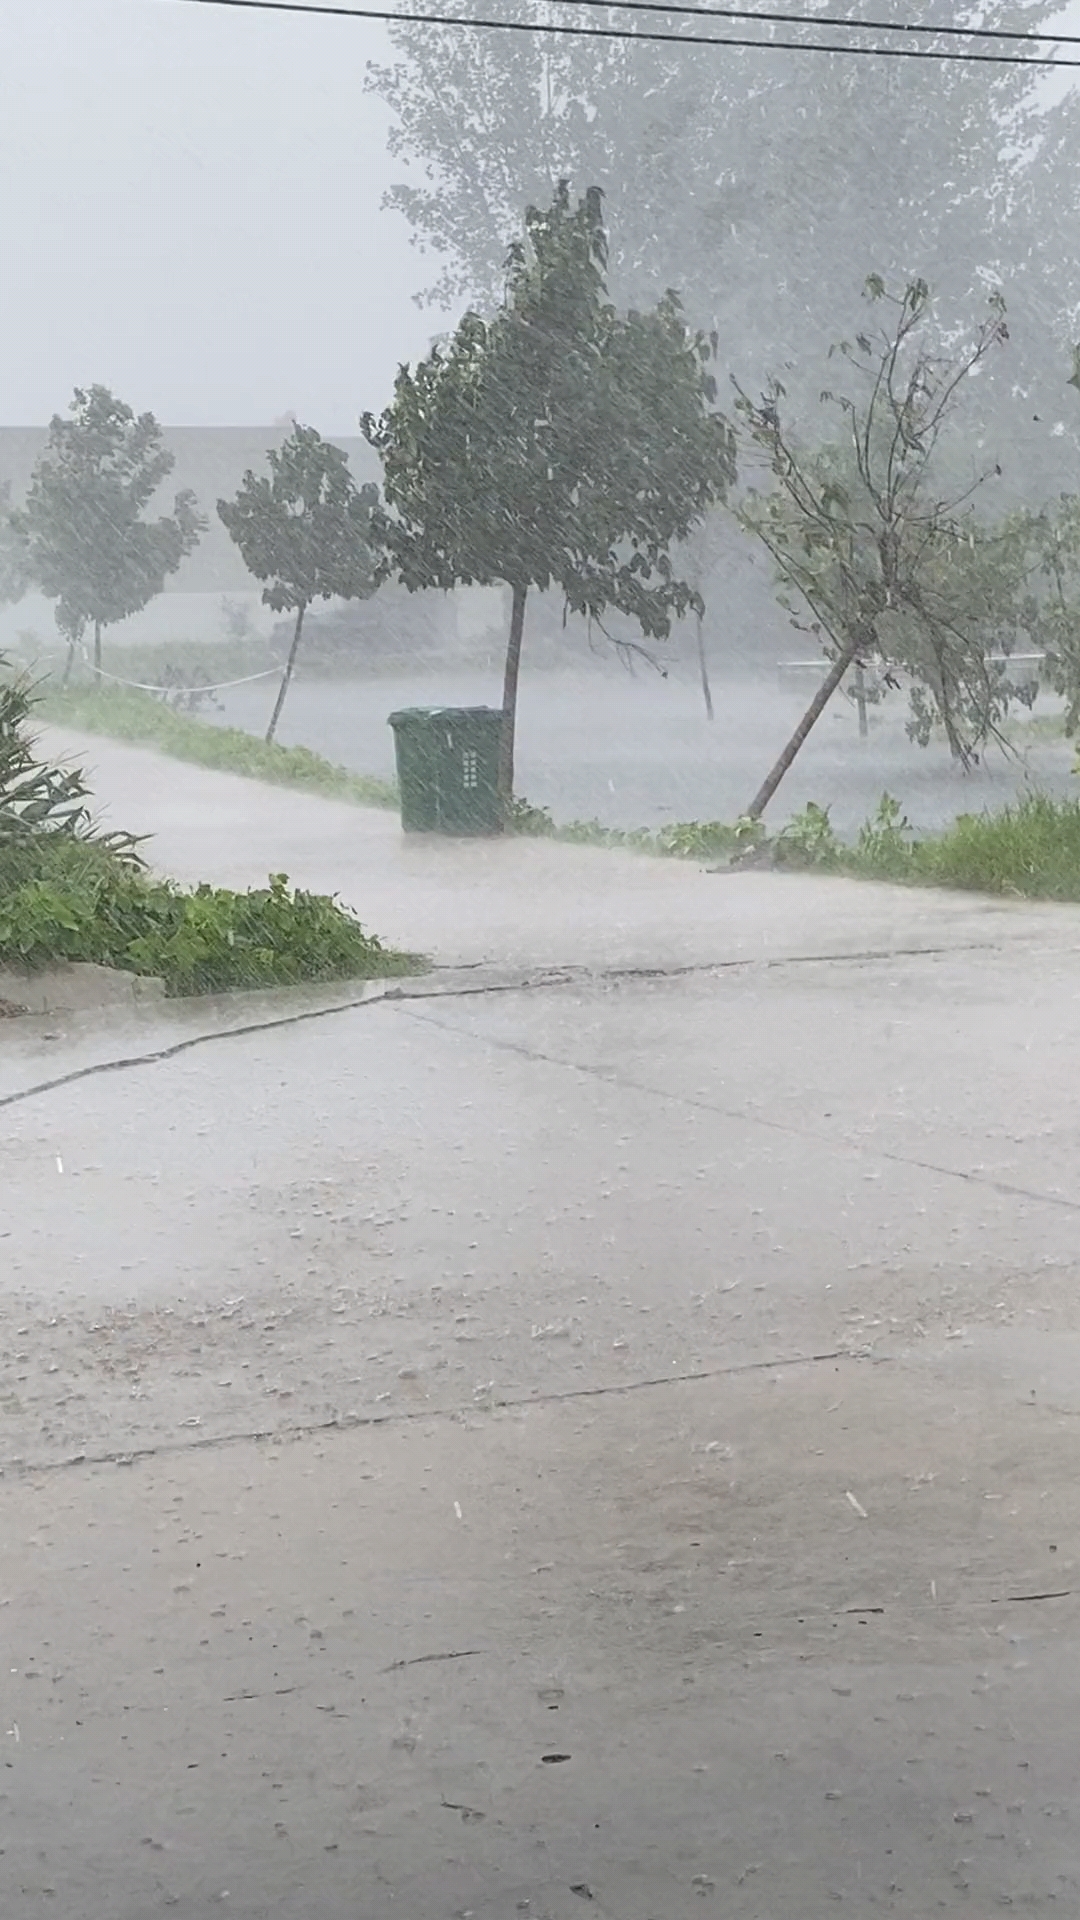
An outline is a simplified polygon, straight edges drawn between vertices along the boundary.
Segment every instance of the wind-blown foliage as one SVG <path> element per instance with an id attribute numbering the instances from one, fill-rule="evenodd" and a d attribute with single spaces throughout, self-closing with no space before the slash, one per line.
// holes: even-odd
<path id="1" fill-rule="evenodd" d="M 763 47 L 689 48 L 399 24 L 389 28 L 395 56 L 369 68 L 369 84 L 392 113 L 391 148 L 401 167 L 386 201 L 404 216 L 419 250 L 432 256 L 432 296 L 444 305 L 496 298 L 501 284 L 504 236 L 523 205 L 545 199 L 559 177 L 593 181 L 604 190 L 613 239 L 609 281 L 618 302 L 649 306 L 672 284 L 680 287 L 691 323 L 718 327 L 732 361 L 755 390 L 770 370 L 783 370 L 800 420 L 816 389 L 799 371 L 814 368 L 836 332 L 836 288 L 856 283 L 874 261 L 892 285 L 924 277 L 951 318 L 970 311 L 992 282 L 1008 300 L 1016 362 L 986 373 L 970 444 L 1008 420 L 1014 500 L 1068 486 L 1077 436 L 1047 444 L 1047 428 L 1060 413 L 1060 358 L 1080 303 L 1080 262 L 1072 232 L 1080 181 L 1080 124 L 1073 93 L 1050 100 L 1036 66 L 847 57 Z M 936 14 L 951 25 L 1052 34 L 1061 0 L 962 0 Z M 912 0 L 877 0 L 867 11 L 878 21 L 911 24 Z M 811 27 L 816 12 L 847 12 L 826 0 L 807 0 L 808 39 L 834 38 Z M 551 20 L 547 0 L 522 0 L 515 17 Z M 957 44 L 926 32 L 919 49 L 955 53 Z M 465 0 L 444 0 L 443 11 L 474 11 Z M 909 33 L 872 37 L 910 47 Z M 738 37 L 734 27 L 717 21 L 717 36 Z"/>
<path id="2" fill-rule="evenodd" d="M 25 675 L 8 676 L 4 659 L 0 655 L 0 846 L 10 847 L 36 834 L 49 833 L 84 839 L 93 837 L 93 824 L 88 805 L 89 789 L 81 769 L 59 767 L 40 760 L 29 728 L 34 702 L 34 688 Z M 113 847 L 133 845 L 128 836 L 97 836 Z"/>
<path id="3" fill-rule="evenodd" d="M 271 609 L 296 611 L 293 637 L 265 740 L 272 742 L 295 666 L 306 612 L 314 600 L 367 598 L 377 587 L 376 560 L 371 544 L 371 522 L 378 491 L 371 484 L 357 488 L 345 453 L 309 427 L 296 425 L 280 447 L 268 449 L 269 478 L 248 470 L 233 501 L 218 501 L 218 514 L 252 574 L 265 583 L 261 598 Z"/>
<path id="4" fill-rule="evenodd" d="M 786 423 L 784 385 L 774 378 L 758 401 L 737 386 L 736 408 L 750 446 L 772 481 L 768 490 L 751 488 L 737 507 L 741 523 L 765 545 L 776 564 L 781 597 L 798 625 L 808 626 L 834 663 L 806 714 L 748 811 L 760 815 L 848 668 L 877 661 L 888 676 L 902 672 L 911 684 L 911 735 L 925 743 L 935 723 L 943 728 L 954 756 L 967 765 L 999 727 L 1017 690 L 989 656 L 1012 644 L 997 590 L 1008 571 L 1009 552 L 976 517 L 973 504 L 988 480 L 1002 473 L 996 462 L 974 469 L 957 454 L 949 439 L 961 387 L 1008 336 L 1002 300 L 993 294 L 983 322 L 961 343 L 941 346 L 925 281 L 917 280 L 895 295 L 874 275 L 866 285 L 867 298 L 884 317 L 875 330 L 839 343 L 836 352 L 853 376 L 854 393 L 825 390 L 820 399 L 842 429 L 821 446 L 806 448 Z"/>
<path id="5" fill-rule="evenodd" d="M 58 768 L 41 759 L 29 727 L 36 698 L 28 679 L 0 674 L 0 967 L 30 972 L 58 962 L 87 962 L 161 977 L 169 993 L 184 994 L 393 974 L 417 970 L 420 960 L 384 947 L 336 898 L 289 889 L 285 874 L 270 875 L 268 887 L 241 892 L 205 886 L 187 889 L 145 873 L 133 835 L 98 831 L 89 810 L 89 788 L 82 770 Z"/>
<path id="6" fill-rule="evenodd" d="M 383 461 L 386 506 L 376 517 L 386 565 L 409 589 L 503 583 L 511 588 L 512 612 L 504 684 L 501 789 L 505 804 L 511 797 L 517 682 L 527 592 L 557 585 L 568 610 L 600 623 L 611 612 L 627 617 L 648 637 L 666 637 L 672 620 L 700 603 L 692 587 L 676 575 L 669 550 L 726 491 L 734 475 L 733 434 L 714 406 L 716 384 L 708 367 L 717 345 L 686 329 L 676 295 L 669 293 L 651 312 L 619 314 L 606 296 L 607 241 L 599 194 L 591 190 L 574 207 L 564 182 L 548 210 L 528 209 L 523 240 L 511 248 L 504 301 L 490 321 L 469 312 L 447 344 L 398 376 L 393 403 L 378 420 L 365 415 L 362 430 Z"/>
<path id="7" fill-rule="evenodd" d="M 174 457 L 163 444 L 161 429 L 151 412 L 138 416 L 101 384 L 86 390 L 76 389 L 68 418 L 53 416 L 46 448 L 35 466 L 25 504 L 12 517 L 14 528 L 26 545 L 26 563 L 32 581 L 56 604 L 55 621 L 69 643 L 68 665 L 88 625 L 94 629 L 94 668 L 101 672 L 101 630 L 140 610 L 153 599 L 197 543 L 204 526 L 191 491 L 176 494 L 172 515 L 149 521 L 143 517 L 155 493 L 174 467 Z"/>
<path id="8" fill-rule="evenodd" d="M 0 604 L 13 604 L 22 599 L 31 584 L 27 540 L 20 531 L 11 507 L 10 484 L 5 482 L 0 487 Z"/>

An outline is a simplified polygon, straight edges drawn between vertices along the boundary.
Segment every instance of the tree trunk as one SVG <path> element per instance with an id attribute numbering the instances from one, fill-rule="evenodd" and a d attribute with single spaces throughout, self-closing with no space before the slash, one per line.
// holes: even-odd
<path id="1" fill-rule="evenodd" d="M 94 626 L 94 665 L 95 675 L 100 679 L 102 666 L 102 657 L 101 622 L 96 620 Z"/>
<path id="2" fill-rule="evenodd" d="M 869 731 L 868 724 L 867 699 L 864 669 L 860 661 L 855 666 L 854 677 L 855 699 L 858 712 L 859 733 L 860 738 L 867 739 Z"/>
<path id="3" fill-rule="evenodd" d="M 74 661 L 76 646 L 76 640 L 72 637 L 68 642 L 67 652 L 62 680 L 62 689 L 66 689 L 69 683 Z"/>
<path id="4" fill-rule="evenodd" d="M 298 608 L 293 638 L 272 714 L 265 737 L 267 743 L 272 742 L 293 673 L 301 637 L 306 607 L 305 603 Z"/>
<path id="5" fill-rule="evenodd" d="M 760 818 L 812 729 L 827 705 L 859 651 L 859 642 L 853 642 L 835 661 L 784 749 L 753 800 L 744 817 L 755 820 Z"/>
<path id="6" fill-rule="evenodd" d="M 711 723 L 714 719 L 714 711 L 704 643 L 703 617 L 699 613 L 696 617 L 698 659 L 701 683 L 707 717 Z"/>
<path id="7" fill-rule="evenodd" d="M 513 797 L 517 693 L 527 591 L 527 587 L 515 585 L 512 590 L 512 606 L 509 638 L 505 664 L 502 711 L 503 717 L 498 770 L 498 792 L 504 816 L 508 820 Z"/>

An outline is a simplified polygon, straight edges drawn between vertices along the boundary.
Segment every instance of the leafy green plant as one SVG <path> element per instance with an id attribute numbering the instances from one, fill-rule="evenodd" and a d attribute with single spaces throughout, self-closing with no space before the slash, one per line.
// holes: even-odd
<path id="1" fill-rule="evenodd" d="M 266 736 L 271 743 L 293 673 L 306 613 L 314 600 L 368 598 L 377 587 L 376 558 L 370 542 L 372 516 L 378 490 L 371 484 L 358 488 L 351 475 L 347 455 L 312 428 L 296 425 L 280 447 L 268 449 L 269 478 L 248 471 L 233 501 L 218 500 L 218 514 L 252 574 L 264 583 L 262 600 L 275 611 L 293 610 L 296 616 L 290 647 Z"/>
<path id="2" fill-rule="evenodd" d="M 88 805 L 89 789 L 81 769 L 58 767 L 39 761 L 28 727 L 35 701 L 35 689 L 25 674 L 0 679 L 0 853 L 23 845 L 33 837 L 61 838 L 86 842 L 92 840 L 118 858 L 135 859 L 135 837 L 122 833 L 96 834 Z M 0 672 L 6 663 L 0 655 Z"/>
<path id="3" fill-rule="evenodd" d="M 267 888 L 239 893 L 202 884 L 190 893 L 159 885 L 147 890 L 152 897 L 137 904 L 150 923 L 126 944 L 123 964 L 145 973 L 163 975 L 169 993 L 198 994 L 245 986 L 275 986 L 402 973 L 415 969 L 416 961 L 387 949 L 332 897 L 289 889 L 286 875 L 271 875 Z"/>
<path id="4" fill-rule="evenodd" d="M 289 889 L 286 875 L 271 875 L 268 887 L 241 892 L 203 885 L 189 891 L 108 859 L 79 871 L 58 866 L 45 846 L 39 873 L 27 873 L 0 897 L 0 964 L 32 971 L 57 961 L 90 962 L 163 978 L 169 995 L 184 995 L 398 974 L 416 970 L 420 961 L 388 949 L 332 897 Z"/>
<path id="5" fill-rule="evenodd" d="M 53 416 L 46 448 L 35 466 L 24 505 L 10 517 L 13 529 L 25 547 L 27 575 L 55 605 L 56 624 L 68 643 L 68 667 L 88 625 L 94 630 L 94 669 L 102 668 L 102 629 L 147 606 L 196 545 L 205 526 L 189 489 L 176 494 L 172 514 L 149 522 L 143 515 L 176 461 L 165 445 L 161 428 L 152 413 L 136 414 L 101 384 L 75 391 L 68 417 Z"/>
<path id="6" fill-rule="evenodd" d="M 549 809 L 534 806 L 521 796 L 513 796 L 507 817 L 508 830 L 517 835 L 528 837 L 553 837 L 558 830 Z"/>
<path id="7" fill-rule="evenodd" d="M 716 382 L 708 369 L 718 343 L 686 328 L 676 295 L 668 292 L 650 312 L 618 314 L 606 291 L 608 245 L 599 190 L 590 189 L 574 207 L 564 180 L 547 209 L 528 207 L 524 235 L 508 252 L 505 299 L 490 321 L 467 312 L 448 343 L 398 374 L 392 405 L 378 419 L 365 414 L 361 429 L 382 459 L 387 510 L 376 510 L 372 530 L 387 552 L 383 570 L 410 590 L 501 584 L 510 588 L 511 615 L 505 660 L 499 791 L 505 809 L 512 800 L 518 679 L 528 594 L 557 585 L 567 608 L 594 623 L 619 613 L 652 638 L 666 638 L 673 619 L 700 605 L 700 595 L 675 573 L 671 551 L 734 480 L 733 434 L 715 407 Z"/>
<path id="8" fill-rule="evenodd" d="M 993 814 L 960 816 L 944 834 L 916 844 L 912 860 L 915 876 L 930 883 L 993 894 L 1014 894 L 1030 898 L 1080 901 L 1080 800 L 1033 793 Z"/>
<path id="9" fill-rule="evenodd" d="M 114 878 L 120 865 L 139 871 L 141 864 L 134 849 L 114 848 L 109 838 L 97 839 L 61 830 L 0 835 L 0 898 L 4 898 L 28 882 L 45 881 L 63 890 L 86 891 L 98 880 Z"/>
<path id="10" fill-rule="evenodd" d="M 671 857 L 689 860 L 706 860 L 722 858 L 736 851 L 744 844 L 737 825 L 733 826 L 719 821 L 701 822 L 676 822 L 659 829 L 655 837 L 657 852 Z"/>
<path id="11" fill-rule="evenodd" d="M 648 853 L 657 853 L 656 836 L 648 829 L 627 829 L 606 827 L 596 818 L 589 820 L 575 820 L 558 827 L 555 834 L 558 839 L 571 844 L 588 845 L 612 849 L 623 849 Z"/>
<path id="12" fill-rule="evenodd" d="M 290 889 L 285 874 L 271 875 L 268 887 L 241 893 L 205 885 L 189 890 L 146 874 L 131 835 L 102 835 L 94 829 L 84 774 L 39 762 L 28 726 L 35 698 L 26 676 L 0 680 L 0 964 L 31 971 L 59 961 L 90 962 L 163 978 L 169 993 L 184 994 L 391 974 L 415 969 L 418 960 L 383 947 L 336 898 Z M 149 701 L 150 709 L 173 723 L 181 717 Z"/>
<path id="13" fill-rule="evenodd" d="M 875 814 L 860 827 L 855 849 L 855 864 L 858 868 L 890 878 L 904 878 L 912 871 L 915 855 L 914 832 L 899 803 L 893 796 L 883 793 Z"/>
<path id="14" fill-rule="evenodd" d="M 657 830 L 611 828 L 594 819 L 557 824 L 547 808 L 536 807 L 523 798 L 515 797 L 510 814 L 511 830 L 519 835 L 554 838 L 564 843 L 637 851 L 657 856 L 702 861 L 724 858 L 744 848 L 760 845 L 766 837 L 761 821 L 741 821 L 731 825 L 720 821 L 671 823 Z"/>
<path id="15" fill-rule="evenodd" d="M 801 813 L 794 815 L 769 844 L 776 865 L 792 868 L 815 868 L 836 869 L 841 863 L 843 850 L 832 826 L 828 809 L 810 801 Z"/>

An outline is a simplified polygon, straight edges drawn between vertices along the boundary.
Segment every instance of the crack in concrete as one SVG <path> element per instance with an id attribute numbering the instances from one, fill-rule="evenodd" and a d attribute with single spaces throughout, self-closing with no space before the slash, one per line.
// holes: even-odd
<path id="1" fill-rule="evenodd" d="M 454 966 L 416 979 L 398 981 L 381 996 L 390 1002 L 420 998 L 452 998 L 553 988 L 563 985 L 708 976 L 736 971 L 760 969 L 766 971 L 815 965 L 870 964 L 907 958 L 938 957 L 975 952 L 1004 952 L 1004 944 L 998 941 L 974 941 L 955 944 L 784 955 L 746 955 L 720 960 L 656 964 L 635 963 L 598 967 L 582 963 L 553 964 L 546 967 L 506 970 L 507 978 L 481 978 L 475 984 L 455 981 L 454 976 L 475 969 Z M 449 976 L 449 984 L 439 985 L 440 971 Z M 488 963 L 477 964 L 475 971 L 481 974 Z"/>
<path id="2" fill-rule="evenodd" d="M 314 1009 L 306 1009 L 269 1019 L 197 1033 L 158 1049 L 96 1062 L 0 1096 L 0 1110 L 94 1077 L 155 1064 L 173 1059 L 199 1046 L 276 1030 L 377 1004 L 386 996 L 380 992 L 371 992 L 362 997 Z"/>
<path id="3" fill-rule="evenodd" d="M 869 964 L 892 960 L 1003 950 L 1000 942 L 974 942 L 962 944 L 769 957 L 743 957 L 727 960 L 657 966 L 633 965 L 597 968 L 577 964 L 509 972 L 508 978 L 458 982 L 452 976 L 467 969 L 447 968 L 441 982 L 437 971 L 408 982 L 381 983 L 361 996 L 325 1007 L 303 1009 L 266 1019 L 200 1032 L 160 1048 L 91 1063 L 0 1096 L 0 1110 L 98 1076 L 166 1062 L 200 1046 L 270 1032 L 388 1002 L 399 1006 L 405 1000 L 458 998 L 553 989 L 563 986 L 634 980 L 671 979 L 757 969 L 768 971 L 814 965 Z"/>
<path id="4" fill-rule="evenodd" d="M 861 1158 L 871 1158 L 955 1180 L 1006 1196 L 1025 1199 L 1072 1212 L 1080 1212 L 1080 1199 L 1026 1187 L 969 1170 L 946 1166 L 887 1148 L 840 1140 L 808 1127 L 735 1108 L 727 1108 L 699 1097 L 680 1093 L 606 1069 L 555 1056 L 517 1042 L 476 1033 L 428 1014 L 406 1009 L 411 1018 L 500 1051 L 511 1053 L 537 1064 L 545 1064 L 580 1074 L 623 1091 L 633 1091 L 679 1106 L 798 1139 Z"/>
<path id="5" fill-rule="evenodd" d="M 10 1475 L 19 1479 L 105 1465 L 131 1466 L 144 1461 L 226 1449 L 243 1444 L 285 1444 L 317 1436 L 388 1426 L 408 1426 L 426 1420 L 460 1421 L 465 1415 L 546 1406 L 630 1394 L 839 1361 L 885 1365 L 894 1364 L 893 1357 L 875 1355 L 871 1350 L 839 1348 L 827 1352 L 781 1356 L 624 1382 L 552 1390 L 525 1395 L 487 1395 L 481 1400 L 455 1406 L 415 1408 L 374 1414 L 340 1415 L 285 1427 L 244 1429 L 133 1448 L 79 1453 L 52 1460 L 28 1461 L 19 1457 L 0 1462 L 0 1480 Z"/>

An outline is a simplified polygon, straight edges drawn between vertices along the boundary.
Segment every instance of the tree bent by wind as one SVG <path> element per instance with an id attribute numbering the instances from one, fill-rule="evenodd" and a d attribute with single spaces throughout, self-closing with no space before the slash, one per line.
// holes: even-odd
<path id="1" fill-rule="evenodd" d="M 785 389 L 775 378 L 757 401 L 736 384 L 735 406 L 745 439 L 772 480 L 768 490 L 750 488 L 735 508 L 740 522 L 769 550 L 776 567 L 779 595 L 796 624 L 817 638 L 831 664 L 814 698 L 747 810 L 747 818 L 759 818 L 850 667 L 878 662 L 888 677 L 900 671 L 910 680 L 910 735 L 924 744 L 939 725 L 957 762 L 968 767 L 999 729 L 1016 690 L 991 655 L 1000 651 L 1001 588 L 1009 554 L 975 512 L 976 496 L 1002 470 L 996 462 L 972 471 L 949 439 L 962 390 L 989 354 L 1009 339 L 1003 300 L 994 292 L 983 320 L 960 346 L 942 350 L 925 281 L 915 280 L 895 294 L 873 275 L 866 284 L 866 298 L 883 316 L 880 326 L 832 349 L 852 370 L 854 392 L 823 391 L 820 402 L 840 419 L 842 431 L 817 448 L 803 445 L 784 417 Z"/>
<path id="2" fill-rule="evenodd" d="M 269 475 L 257 475 L 248 469 L 233 501 L 218 500 L 218 514 L 252 575 L 264 583 L 261 599 L 270 609 L 295 612 L 293 635 L 265 738 L 272 742 L 295 669 L 306 612 L 316 599 L 366 599 L 377 588 L 376 557 L 371 544 L 372 516 L 378 492 L 373 485 L 356 486 L 345 453 L 311 428 L 297 424 L 279 447 L 268 450 Z"/>
<path id="3" fill-rule="evenodd" d="M 599 193 L 591 189 L 574 205 L 563 181 L 549 209 L 528 208 L 524 236 L 509 249 L 503 302 L 490 320 L 468 312 L 447 344 L 398 375 L 392 405 L 378 418 L 365 414 L 361 429 L 383 461 L 385 506 L 374 516 L 384 571 L 412 590 L 500 584 L 510 589 L 510 619 L 504 670 L 499 789 L 505 812 L 512 802 L 518 685 L 528 594 L 557 587 L 566 610 L 600 626 L 613 613 L 631 620 L 648 639 L 666 638 L 673 620 L 701 605 L 697 592 L 675 572 L 671 552 L 734 481 L 734 444 L 730 425 L 715 408 L 716 386 L 710 367 L 718 343 L 686 328 L 673 292 L 648 313 L 618 313 L 606 295 L 607 238 Z"/>

